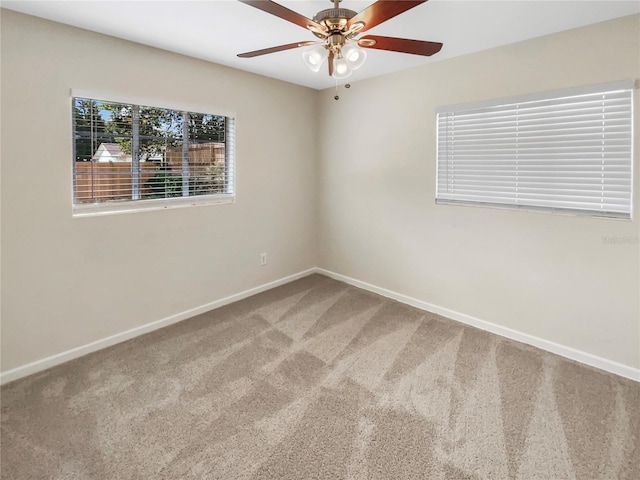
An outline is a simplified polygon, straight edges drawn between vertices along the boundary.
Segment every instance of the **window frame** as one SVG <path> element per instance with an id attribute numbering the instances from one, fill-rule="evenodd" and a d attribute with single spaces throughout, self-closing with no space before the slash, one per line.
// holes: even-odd
<path id="1" fill-rule="evenodd" d="M 204 195 L 182 196 L 163 198 L 111 201 L 88 203 L 75 203 L 75 160 L 72 152 L 71 159 L 70 187 L 72 212 L 74 218 L 131 213 L 210 205 L 235 203 L 236 195 L 236 141 L 237 117 L 234 113 L 206 105 L 195 106 L 180 102 L 174 104 L 170 101 L 77 89 L 71 89 L 69 98 L 70 108 L 70 130 L 71 152 L 75 151 L 74 126 L 74 98 L 81 98 L 107 102 L 127 104 L 171 110 L 194 112 L 201 113 L 202 109 L 217 112 L 206 114 L 229 118 L 233 123 L 232 133 L 229 146 L 225 137 L 225 157 L 230 166 L 226 171 L 228 175 L 227 185 L 230 192 Z"/>
<path id="2" fill-rule="evenodd" d="M 614 82 L 522 95 L 469 103 L 443 106 L 436 108 L 436 167 L 435 198 L 436 204 L 449 205 L 458 205 L 544 212 L 617 219 L 632 220 L 634 213 L 634 179 L 635 147 L 634 143 L 635 129 L 635 79 Z M 449 193 L 443 198 L 440 178 L 445 170 L 440 164 L 444 157 L 441 151 L 441 145 L 444 140 L 448 140 L 448 136 L 440 131 L 442 122 L 440 118 L 440 114 L 467 114 L 489 108 L 503 108 L 507 110 L 509 106 L 525 104 L 530 102 L 555 101 L 568 97 L 611 93 L 621 91 L 630 91 L 629 98 L 630 109 L 629 116 L 630 125 L 629 154 L 629 174 L 623 179 L 628 180 L 629 196 L 628 211 L 620 212 L 553 205 L 544 206 L 511 201 L 499 202 L 485 201 L 466 198 L 462 199 L 450 198 L 456 194 Z M 548 190 L 548 194 L 555 193 L 559 197 L 561 190 Z M 514 165 L 518 161 L 513 159 L 509 165 Z M 551 169 L 545 171 L 549 176 Z M 495 183 L 497 177 L 491 177 Z M 446 168 L 446 173 L 452 171 Z"/>

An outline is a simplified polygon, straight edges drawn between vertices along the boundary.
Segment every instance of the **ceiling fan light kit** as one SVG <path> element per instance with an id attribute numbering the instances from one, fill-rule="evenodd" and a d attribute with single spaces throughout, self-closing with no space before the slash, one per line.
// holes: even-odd
<path id="1" fill-rule="evenodd" d="M 345 58 L 340 55 L 334 59 L 334 66 L 332 76 L 336 79 L 341 79 L 346 78 L 352 73 Z"/>
<path id="2" fill-rule="evenodd" d="M 238 0 L 244 3 L 300 26 L 308 30 L 321 40 L 313 42 L 305 41 L 239 54 L 240 58 L 248 58 L 289 49 L 314 45 L 314 48 L 303 52 L 302 57 L 305 64 L 314 72 L 318 72 L 327 58 L 329 75 L 336 79 L 348 78 L 352 72 L 362 66 L 366 60 L 367 54 L 364 48 L 368 48 L 426 56 L 435 55 L 442 47 L 442 43 L 377 36 L 369 36 L 357 38 L 359 34 L 384 22 L 428 0 L 379 0 L 359 13 L 345 8 L 339 8 L 340 0 L 330 0 L 334 8 L 323 10 L 317 13 L 312 20 L 270 0 Z"/>
<path id="3" fill-rule="evenodd" d="M 328 56 L 328 50 L 322 46 L 317 46 L 312 49 L 303 52 L 302 57 L 304 62 L 312 71 L 317 72 L 319 71 L 322 65 Z"/>
<path id="4" fill-rule="evenodd" d="M 356 70 L 361 67 L 364 63 L 366 59 L 367 55 L 366 51 L 358 47 L 353 44 L 347 44 L 342 50 L 342 54 L 346 59 L 349 65 L 352 70 Z"/>

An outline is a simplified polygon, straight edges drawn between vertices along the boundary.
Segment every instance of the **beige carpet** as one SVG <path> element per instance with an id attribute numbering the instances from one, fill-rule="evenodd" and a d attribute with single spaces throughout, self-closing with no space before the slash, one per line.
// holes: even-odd
<path id="1" fill-rule="evenodd" d="M 640 479 L 640 385 L 395 302 L 318 275 L 314 275 L 2 387 L 2 479 L 542 479 Z"/>

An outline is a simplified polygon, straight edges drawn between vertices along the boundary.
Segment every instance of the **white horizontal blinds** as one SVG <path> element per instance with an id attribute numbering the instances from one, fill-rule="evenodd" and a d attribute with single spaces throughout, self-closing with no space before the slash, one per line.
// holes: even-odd
<path id="1" fill-rule="evenodd" d="M 179 197 L 183 196 L 182 185 L 183 181 L 182 160 L 182 151 L 185 140 L 183 135 L 184 115 L 183 111 L 143 106 L 139 106 L 139 115 L 139 183 L 140 187 L 139 199 L 150 199 Z M 135 174 L 136 166 L 132 165 Z"/>
<path id="2" fill-rule="evenodd" d="M 189 195 L 205 195 L 230 193 L 226 186 L 229 173 L 233 166 L 227 164 L 227 151 L 230 143 L 226 133 L 228 118 L 221 116 L 189 112 L 188 145 L 183 151 L 183 168 L 189 170 Z M 184 158 L 188 154 L 188 163 Z"/>
<path id="3" fill-rule="evenodd" d="M 629 217 L 631 212 L 632 180 L 632 82 L 625 82 L 626 88 L 600 87 L 591 92 L 551 94 L 547 97 L 467 108 L 457 107 L 438 111 L 437 199 L 439 203 L 479 203 L 553 209 L 577 210 L 600 215 Z"/>
<path id="4" fill-rule="evenodd" d="M 223 194 L 231 193 L 228 187 L 228 177 L 232 177 L 233 163 L 227 160 L 227 118 L 223 116 L 81 98 L 74 98 L 74 203 L 96 203 Z"/>
<path id="5" fill-rule="evenodd" d="M 113 200 L 130 200 L 132 188 L 131 165 L 132 161 L 131 148 L 133 135 L 132 120 L 132 106 L 128 105 L 82 98 L 76 98 L 73 102 L 74 138 L 74 203 L 90 203 L 106 198 Z"/>
<path id="6" fill-rule="evenodd" d="M 227 193 L 231 194 L 235 193 L 235 119 L 227 116 L 225 126 L 226 149 L 225 151 L 226 157 L 225 162 L 226 182 L 225 187 Z"/>

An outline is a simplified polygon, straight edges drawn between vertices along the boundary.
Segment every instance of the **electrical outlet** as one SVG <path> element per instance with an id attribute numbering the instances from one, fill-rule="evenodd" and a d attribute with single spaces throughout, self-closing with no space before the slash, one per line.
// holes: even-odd
<path id="1" fill-rule="evenodd" d="M 261 253 L 260 256 L 260 265 L 263 266 L 267 264 L 267 253 Z"/>

